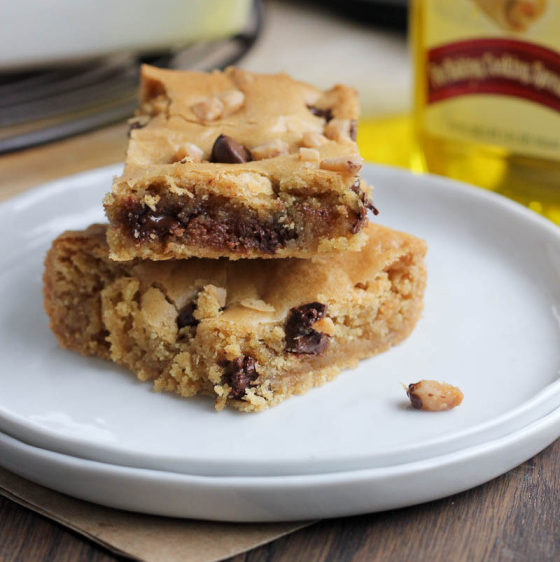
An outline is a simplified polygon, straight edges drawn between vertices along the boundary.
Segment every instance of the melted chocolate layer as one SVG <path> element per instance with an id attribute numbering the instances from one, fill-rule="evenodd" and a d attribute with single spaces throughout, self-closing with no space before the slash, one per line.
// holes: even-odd
<path id="1" fill-rule="evenodd" d="M 138 242 L 151 241 L 165 243 L 172 238 L 190 245 L 241 253 L 254 250 L 269 254 L 274 254 L 292 240 L 296 240 L 311 230 L 315 236 L 335 235 L 346 229 L 353 232 L 358 230 L 365 219 L 361 220 L 359 225 L 349 223 L 348 219 L 341 215 L 332 203 L 301 200 L 296 202 L 286 211 L 262 218 L 253 210 L 228 206 L 228 200 L 214 197 L 198 200 L 184 200 L 172 202 L 160 202 L 155 210 L 145 206 L 131 198 L 122 204 L 117 215 L 117 219 L 125 234 Z"/>

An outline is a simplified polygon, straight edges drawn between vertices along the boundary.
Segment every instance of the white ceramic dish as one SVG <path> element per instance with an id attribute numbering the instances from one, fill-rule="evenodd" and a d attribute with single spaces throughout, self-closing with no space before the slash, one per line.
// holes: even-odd
<path id="1" fill-rule="evenodd" d="M 251 5 L 250 0 L 161 0 L 156 4 L 150 0 L 97 0 L 93 2 L 77 2 L 73 0 L 55 0 L 49 3 L 38 0 L 2 2 L 2 33 L 0 37 L 0 69 L 4 71 L 64 63 L 73 63 L 118 52 L 154 52 L 179 47 L 191 42 L 225 37 L 239 32 L 247 22 Z"/>
<path id="2" fill-rule="evenodd" d="M 118 167 L 110 167 L 59 180 L 0 205 L 0 244 L 4 265 L 0 275 L 0 349 L 3 367 L 0 373 L 0 430 L 32 445 L 94 460 L 128 466 L 214 476 L 307 474 L 390 466 L 438 456 L 494 439 L 527 425 L 560 405 L 560 332 L 557 312 L 560 308 L 560 229 L 510 201 L 478 189 L 431 176 L 415 176 L 400 170 L 368 166 L 364 174 L 377 185 L 375 199 L 383 223 L 415 233 L 429 241 L 429 277 L 424 317 L 408 341 L 388 353 L 362 362 L 358 369 L 343 373 L 336 381 L 256 416 L 227 411 L 216 413 L 208 398 L 184 400 L 168 394 L 157 394 L 124 370 L 103 361 L 79 356 L 58 348 L 41 307 L 42 257 L 53 238 L 65 228 L 79 228 L 103 219 L 100 201 Z M 426 415 L 409 409 L 400 382 L 412 382 L 423 378 L 442 379 L 460 386 L 466 397 L 462 406 L 451 412 Z"/>
<path id="3" fill-rule="evenodd" d="M 433 500 L 466 490 L 500 475 L 526 460 L 550 444 L 560 433 L 560 407 L 546 416 L 509 435 L 447 455 L 397 466 L 328 474 L 268 477 L 205 477 L 142 469 L 99 463 L 33 447 L 0 433 L 0 465 L 35 482 L 76 497 L 116 508 L 168 516 L 230 521 L 267 521 L 300 520 L 343 516 L 397 508 Z"/>

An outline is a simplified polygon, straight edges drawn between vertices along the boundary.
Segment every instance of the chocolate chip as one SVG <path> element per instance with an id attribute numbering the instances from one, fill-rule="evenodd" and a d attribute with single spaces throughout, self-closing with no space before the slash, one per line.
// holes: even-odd
<path id="1" fill-rule="evenodd" d="M 357 214 L 357 218 L 353 225 L 351 226 L 350 231 L 353 234 L 357 234 L 361 229 L 365 222 L 366 222 L 367 210 L 363 205 L 358 212 Z"/>
<path id="2" fill-rule="evenodd" d="M 329 336 L 311 329 L 309 334 L 298 336 L 292 340 L 286 350 L 291 353 L 300 354 L 318 355 L 323 353 L 327 349 L 329 342 Z"/>
<path id="3" fill-rule="evenodd" d="M 196 310 L 197 306 L 196 302 L 192 301 L 185 305 L 178 314 L 177 321 L 178 328 L 180 329 L 186 326 L 193 327 L 197 326 L 199 324 L 199 320 L 194 317 L 194 311 Z"/>
<path id="4" fill-rule="evenodd" d="M 156 209 L 155 211 L 144 205 L 131 199 L 130 201 L 124 202 L 120 220 L 126 227 L 134 239 L 141 240 L 148 238 L 153 238 L 153 234 L 159 237 L 166 237 L 171 234 L 176 234 L 181 225 L 177 215 L 179 208 L 168 205 L 164 207 Z"/>
<path id="5" fill-rule="evenodd" d="M 291 314 L 289 322 L 296 322 L 298 328 L 302 330 L 307 330 L 311 328 L 313 324 L 324 317 L 327 309 L 327 305 L 317 302 L 312 302 L 296 308 L 292 308 L 290 312 Z"/>
<path id="6" fill-rule="evenodd" d="M 313 329 L 312 326 L 326 315 L 327 305 L 317 302 L 313 302 L 297 307 L 291 308 L 285 327 L 285 340 L 286 342 L 285 351 L 290 353 L 305 354 L 311 354 L 315 355 L 323 353 L 327 349 L 329 342 L 329 336 Z"/>
<path id="7" fill-rule="evenodd" d="M 359 196 L 365 208 L 370 210 L 376 215 L 380 214 L 378 210 L 368 198 L 365 192 L 361 190 L 360 184 L 360 180 L 358 177 L 350 189 Z"/>
<path id="8" fill-rule="evenodd" d="M 322 109 L 311 105 L 307 105 L 307 107 L 312 114 L 316 116 L 324 118 L 328 123 L 333 117 L 331 109 Z"/>
<path id="9" fill-rule="evenodd" d="M 226 135 L 221 134 L 217 138 L 212 149 L 210 161 L 217 163 L 227 163 L 231 164 L 238 163 L 243 163 L 253 160 L 250 151 L 245 146 Z"/>
<path id="10" fill-rule="evenodd" d="M 254 386 L 254 382 L 259 375 L 256 369 L 256 360 L 250 356 L 241 356 L 231 361 L 226 361 L 223 363 L 224 369 L 223 382 L 229 385 L 231 389 L 228 397 L 231 398 L 241 399 L 245 394 L 248 387 Z"/>
<path id="11" fill-rule="evenodd" d="M 351 139 L 355 141 L 357 137 L 357 124 L 356 120 L 351 120 L 350 123 L 349 135 Z"/>
<path id="12" fill-rule="evenodd" d="M 357 179 L 354 183 L 350 188 L 352 191 L 358 195 L 362 203 L 362 205 L 357 213 L 357 219 L 350 230 L 351 230 L 352 234 L 356 234 L 359 231 L 366 220 L 368 210 L 370 210 L 376 215 L 380 214 L 378 210 L 368 198 L 365 192 L 361 190 L 360 183 L 360 179 Z"/>

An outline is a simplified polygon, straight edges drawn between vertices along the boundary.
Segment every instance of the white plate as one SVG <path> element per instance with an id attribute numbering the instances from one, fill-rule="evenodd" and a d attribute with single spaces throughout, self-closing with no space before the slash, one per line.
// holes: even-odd
<path id="1" fill-rule="evenodd" d="M 536 420 L 560 405 L 560 332 L 557 312 L 560 308 L 560 229 L 510 201 L 490 193 L 433 176 L 415 176 L 400 170 L 368 166 L 364 174 L 376 184 L 375 200 L 383 223 L 417 234 L 429 241 L 428 284 L 424 317 L 408 341 L 387 353 L 361 363 L 358 369 L 345 372 L 334 382 L 259 414 L 247 415 L 232 411 L 215 412 L 208 398 L 184 400 L 168 394 L 157 394 L 125 371 L 104 361 L 87 358 L 59 349 L 41 307 L 42 258 L 52 239 L 64 229 L 81 227 L 102 218 L 101 199 L 118 167 L 105 168 L 55 182 L 0 205 L 0 245 L 4 266 L 0 276 L 0 350 L 3 367 L 0 376 L 0 429 L 32 445 L 90 459 L 129 466 L 215 476 L 304 474 L 389 466 L 437 456 L 497 438 Z M 400 381 L 407 383 L 424 378 L 441 379 L 460 386 L 466 395 L 461 407 L 447 413 L 428 414 L 408 409 Z"/>
<path id="2" fill-rule="evenodd" d="M 97 0 L 93 2 L 77 2 L 73 0 L 57 0 L 53 3 L 40 0 L 2 2 L 2 33 L 0 37 L 0 69 L 13 71 L 63 63 L 72 63 L 125 51 L 147 53 L 173 49 L 193 42 L 224 37 L 240 32 L 246 24 L 250 12 L 251 0 L 158 0 L 157 9 L 151 0 Z"/>
<path id="3" fill-rule="evenodd" d="M 267 477 L 205 477 L 103 464 L 33 447 L 0 433 L 0 466 L 38 483 L 75 497 L 116 508 L 167 516 L 229 521 L 255 522 L 297 520 L 344 516 L 398 508 L 441 498 L 474 487 L 500 475 L 528 459 L 551 443 L 560 434 L 560 408 L 519 430 L 499 439 L 443 456 L 398 466 L 329 474 Z"/>

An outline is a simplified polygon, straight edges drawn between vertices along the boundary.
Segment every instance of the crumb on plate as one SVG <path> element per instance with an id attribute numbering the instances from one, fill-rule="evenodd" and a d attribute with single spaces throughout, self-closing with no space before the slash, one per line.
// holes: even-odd
<path id="1" fill-rule="evenodd" d="M 442 411 L 449 410 L 460 405 L 463 399 L 463 394 L 460 389 L 447 383 L 431 380 L 420 380 L 419 382 L 409 384 L 405 389 L 413 408 L 420 410 L 431 411 Z"/>

